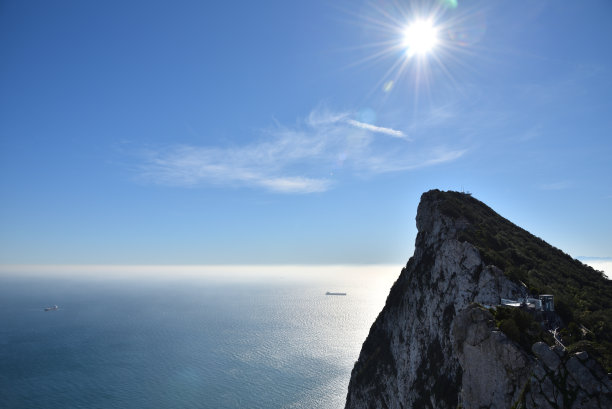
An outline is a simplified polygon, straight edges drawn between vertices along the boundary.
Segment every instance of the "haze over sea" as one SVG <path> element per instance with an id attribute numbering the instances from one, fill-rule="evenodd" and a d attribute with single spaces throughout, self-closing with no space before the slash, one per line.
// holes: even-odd
<path id="1" fill-rule="evenodd" d="M 0 274 L 0 402 L 8 408 L 302 408 L 337 408 L 343 406 L 351 370 L 371 324 L 382 307 L 390 287 L 400 272 L 400 266 L 384 266 L 134 267 L 99 267 L 62 267 Z M 348 296 L 325 296 L 326 291 L 346 291 Z M 57 311 L 44 312 L 42 308 L 56 304 L 60 307 Z"/>

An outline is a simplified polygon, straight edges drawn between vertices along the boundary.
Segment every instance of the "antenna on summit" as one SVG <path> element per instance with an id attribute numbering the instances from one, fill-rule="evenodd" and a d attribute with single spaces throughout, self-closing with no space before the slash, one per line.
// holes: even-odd
<path id="1" fill-rule="evenodd" d="M 471 192 L 467 191 L 465 191 L 463 185 L 461 187 L 461 193 L 471 196 L 472 194 Z"/>

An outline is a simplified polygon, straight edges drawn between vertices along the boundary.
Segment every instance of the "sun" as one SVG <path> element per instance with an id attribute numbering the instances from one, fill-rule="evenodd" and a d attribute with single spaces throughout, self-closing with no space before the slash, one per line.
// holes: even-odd
<path id="1" fill-rule="evenodd" d="M 439 41 L 438 36 L 438 29 L 431 20 L 421 19 L 423 20 L 416 20 L 409 24 L 403 31 L 402 45 L 406 50 L 408 56 L 418 55 L 423 56 L 432 52 L 435 48 Z"/>

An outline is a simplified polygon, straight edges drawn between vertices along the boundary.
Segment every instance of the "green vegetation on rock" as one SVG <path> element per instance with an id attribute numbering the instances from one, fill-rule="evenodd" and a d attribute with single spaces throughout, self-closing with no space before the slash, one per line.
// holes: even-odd
<path id="1" fill-rule="evenodd" d="M 548 332 L 543 330 L 542 326 L 534 319 L 533 315 L 519 308 L 508 307 L 502 306 L 498 306 L 493 312 L 497 325 L 501 331 L 505 333 L 509 338 L 518 343 L 527 351 L 531 352 L 531 346 L 535 343 L 541 341 L 545 342 L 550 345 L 554 345 L 554 337 Z"/>
<path id="2" fill-rule="evenodd" d="M 513 281 L 525 284 L 532 295 L 545 294 L 553 294 L 555 298 L 555 309 L 566 325 L 560 332 L 568 349 L 576 351 L 578 347 L 596 357 L 608 371 L 612 371 L 612 281 L 607 279 L 602 273 L 578 261 L 499 215 L 483 203 L 474 198 L 469 194 L 434 190 L 425 194 L 432 195 L 443 215 L 459 221 L 458 225 L 463 226 L 462 230 L 457 233 L 457 239 L 471 243 L 478 249 L 485 263 L 497 266 Z M 499 319 L 499 325 L 503 325 L 508 333 L 517 335 L 513 326 L 520 328 L 515 317 L 509 318 Z"/>

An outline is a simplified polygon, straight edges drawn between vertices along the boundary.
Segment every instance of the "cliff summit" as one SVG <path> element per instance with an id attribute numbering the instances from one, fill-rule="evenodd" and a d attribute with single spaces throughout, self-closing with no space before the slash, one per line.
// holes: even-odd
<path id="1" fill-rule="evenodd" d="M 612 408 L 612 384 L 604 368 L 610 370 L 612 351 L 612 283 L 599 272 L 580 263 L 505 219 L 469 194 L 434 190 L 422 194 L 416 217 L 418 231 L 414 253 L 391 289 L 385 306 L 372 326 L 352 372 L 345 408 L 550 408 Z M 541 294 L 554 295 L 554 307 L 544 312 L 537 297 Z M 523 300 L 520 306 L 502 306 L 502 300 Z M 538 304 L 540 309 L 528 308 L 528 299 Z"/>

